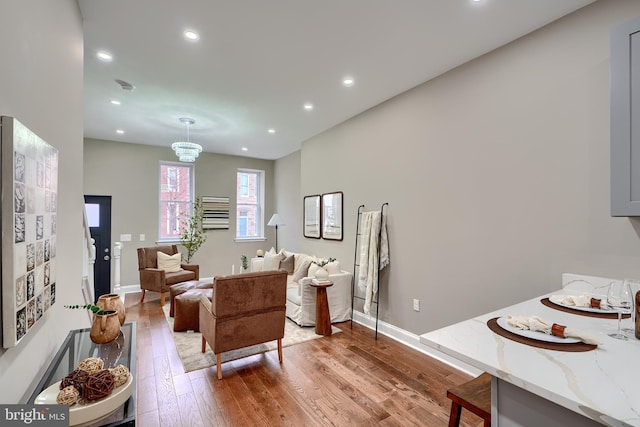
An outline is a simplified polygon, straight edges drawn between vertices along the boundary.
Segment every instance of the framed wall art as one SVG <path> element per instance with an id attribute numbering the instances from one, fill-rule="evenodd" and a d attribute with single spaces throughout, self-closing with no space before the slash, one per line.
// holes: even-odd
<path id="1" fill-rule="evenodd" d="M 0 139 L 2 158 L 1 176 L 2 200 L 7 202 L 2 204 L 2 317 L 3 347 L 14 347 L 27 335 L 56 301 L 56 247 L 58 168 L 58 150 L 45 142 L 14 118 L 2 115 Z"/>
<path id="2" fill-rule="evenodd" d="M 303 231 L 304 237 L 320 239 L 321 235 L 321 195 L 311 195 L 309 196 L 305 196 L 303 200 Z"/>
<path id="3" fill-rule="evenodd" d="M 329 240 L 343 240 L 343 192 L 334 192 L 322 194 L 321 207 L 322 205 L 322 217 L 321 221 L 322 225 L 322 238 Z"/>
<path id="4" fill-rule="evenodd" d="M 203 216 L 202 227 L 204 230 L 225 229 L 229 229 L 229 197 L 203 196 L 202 198 Z"/>

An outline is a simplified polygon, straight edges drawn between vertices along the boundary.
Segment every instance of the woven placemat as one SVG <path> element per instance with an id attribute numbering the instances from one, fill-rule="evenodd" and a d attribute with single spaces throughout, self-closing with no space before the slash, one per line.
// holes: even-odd
<path id="1" fill-rule="evenodd" d="M 582 343 L 584 342 L 572 343 L 558 343 L 536 340 L 513 333 L 500 327 L 497 322 L 498 317 L 487 320 L 487 325 L 492 331 L 501 336 L 520 343 L 535 347 L 544 349 L 571 352 L 581 352 L 593 350 L 598 347 L 597 345 Z"/>
<path id="2" fill-rule="evenodd" d="M 557 310 L 574 314 L 590 317 L 602 318 L 611 319 L 617 319 L 618 314 L 615 312 L 608 313 L 592 312 L 581 310 L 576 309 L 569 307 L 561 306 L 550 301 L 549 298 L 544 298 L 539 301 L 544 305 Z M 630 314 L 623 314 L 622 317 L 624 319 L 630 318 Z"/>

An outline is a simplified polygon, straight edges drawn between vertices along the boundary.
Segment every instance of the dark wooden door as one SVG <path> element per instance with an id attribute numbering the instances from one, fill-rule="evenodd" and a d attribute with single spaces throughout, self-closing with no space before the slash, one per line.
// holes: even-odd
<path id="1" fill-rule="evenodd" d="M 111 293 L 111 196 L 85 195 L 85 208 L 87 212 L 88 219 L 91 236 L 95 241 L 96 253 L 96 258 L 94 266 L 94 297 L 96 302 L 99 296 Z"/>

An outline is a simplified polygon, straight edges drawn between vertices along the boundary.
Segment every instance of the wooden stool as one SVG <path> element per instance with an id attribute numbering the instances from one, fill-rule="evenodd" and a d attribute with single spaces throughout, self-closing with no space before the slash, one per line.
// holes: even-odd
<path id="1" fill-rule="evenodd" d="M 452 403 L 449 422 L 449 427 L 458 427 L 460 422 L 461 410 L 463 407 L 484 419 L 484 427 L 490 427 L 491 423 L 491 374 L 484 373 L 470 381 L 452 388 L 447 391 L 447 397 L 452 400 Z"/>

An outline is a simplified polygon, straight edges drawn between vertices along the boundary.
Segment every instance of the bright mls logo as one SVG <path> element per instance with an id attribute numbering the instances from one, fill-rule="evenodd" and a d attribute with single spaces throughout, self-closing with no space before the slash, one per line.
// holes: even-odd
<path id="1" fill-rule="evenodd" d="M 66 405 L 0 405 L 0 425 L 9 427 L 16 426 L 23 426 L 27 425 L 32 426 L 63 427 L 68 427 L 69 423 L 69 407 Z"/>

